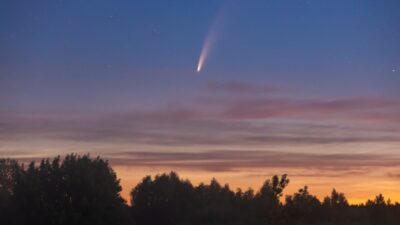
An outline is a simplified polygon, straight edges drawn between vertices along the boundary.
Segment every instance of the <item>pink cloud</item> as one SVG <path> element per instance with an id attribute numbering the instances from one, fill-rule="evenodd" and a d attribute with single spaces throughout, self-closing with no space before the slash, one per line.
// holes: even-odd
<path id="1" fill-rule="evenodd" d="M 281 87 L 276 86 L 272 85 L 252 84 L 247 82 L 241 81 L 229 81 L 221 82 L 209 81 L 206 86 L 208 91 L 217 92 L 224 92 L 236 94 L 254 94 L 271 93 L 282 92 L 284 89 Z"/>
<path id="2" fill-rule="evenodd" d="M 306 153 L 277 152 L 269 151 L 246 151 L 223 150 L 219 151 L 187 152 L 120 152 L 111 154 L 107 156 L 114 165 L 124 165 L 158 167 L 179 168 L 195 170 L 218 171 L 231 171 L 237 169 L 284 168 L 288 169 L 293 168 L 301 168 L 314 169 L 322 171 L 347 171 L 351 173 L 361 173 L 369 168 L 399 167 L 398 161 L 400 156 L 387 154 L 358 154 L 354 153 L 342 154 Z"/>

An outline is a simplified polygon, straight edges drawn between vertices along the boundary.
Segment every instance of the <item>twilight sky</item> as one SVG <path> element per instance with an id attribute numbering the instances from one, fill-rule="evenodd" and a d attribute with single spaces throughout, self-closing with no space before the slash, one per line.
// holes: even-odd
<path id="1" fill-rule="evenodd" d="M 0 4 L 0 156 L 25 160 L 62 155 L 72 152 L 99 155 L 110 160 L 122 181 L 125 196 L 142 176 L 173 170 L 195 182 L 206 181 L 214 177 L 235 187 L 259 187 L 265 179 L 274 174 L 288 173 L 291 182 L 289 193 L 306 184 L 320 197 L 328 194 L 333 187 L 344 192 L 352 202 L 361 202 L 381 192 L 393 200 L 400 201 L 400 7 L 399 0 L 344 0 L 188 1 L 182 1 L 38 0 L 2 0 Z M 201 72 L 196 72 L 203 46 L 207 52 Z"/>

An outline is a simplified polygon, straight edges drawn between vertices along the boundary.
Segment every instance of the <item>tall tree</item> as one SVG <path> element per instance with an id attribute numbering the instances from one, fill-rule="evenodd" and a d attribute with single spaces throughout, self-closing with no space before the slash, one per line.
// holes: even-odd
<path id="1" fill-rule="evenodd" d="M 146 177 L 132 190 L 131 195 L 132 214 L 138 224 L 149 225 L 155 225 L 162 224 L 167 225 L 188 224 L 189 220 L 193 219 L 191 216 L 195 209 L 193 208 L 195 199 L 193 186 L 189 181 L 180 179 L 176 173 L 172 172 L 168 174 L 157 175 L 154 180 L 149 176 Z"/>
<path id="2" fill-rule="evenodd" d="M 91 225 L 124 224 L 129 223 L 129 219 L 126 206 L 124 201 L 120 195 L 121 187 L 115 173 L 108 164 L 108 162 L 103 160 L 98 157 L 93 159 L 86 155 L 82 156 L 72 155 L 67 155 L 63 161 L 58 157 L 51 161 L 48 159 L 42 160 L 38 167 L 32 162 L 27 169 L 22 171 L 16 177 L 13 199 L 20 213 L 19 217 L 24 225 Z"/>
<path id="3" fill-rule="evenodd" d="M 315 224 L 319 217 L 320 206 L 320 202 L 317 197 L 310 194 L 307 185 L 292 196 L 286 196 L 284 210 L 284 217 L 287 224 L 299 225 L 306 224 Z"/>
<path id="4" fill-rule="evenodd" d="M 14 189 L 15 185 L 16 177 L 21 170 L 21 168 L 18 163 L 14 160 L 8 159 L 0 159 L 0 224 L 9 224 L 9 225 L 18 223 L 14 217 L 18 214 L 16 210 L 14 202 L 12 201 L 12 197 L 14 194 Z"/>
<path id="5" fill-rule="evenodd" d="M 280 214 L 281 208 L 280 198 L 282 195 L 285 188 L 289 183 L 289 179 L 287 179 L 287 174 L 283 174 L 280 179 L 277 175 L 273 176 L 271 180 L 266 180 L 255 197 L 256 211 L 257 215 L 261 220 L 263 224 L 277 224 L 281 222 Z"/>

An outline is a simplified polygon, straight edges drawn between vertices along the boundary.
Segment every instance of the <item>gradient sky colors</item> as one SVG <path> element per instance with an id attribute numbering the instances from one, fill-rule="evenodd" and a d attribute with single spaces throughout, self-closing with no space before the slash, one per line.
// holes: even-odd
<path id="1" fill-rule="evenodd" d="M 264 179 L 274 174 L 288 173 L 290 178 L 289 193 L 307 184 L 312 192 L 321 197 L 328 194 L 333 187 L 347 194 L 352 202 L 361 202 L 381 192 L 393 200 L 400 201 L 400 2 L 396 0 L 372 1 L 279 0 L 261 1 L 73 1 L 34 1 L 6 0 L 0 2 L 0 156 L 18 158 L 24 160 L 61 155 L 72 152 L 100 155 L 110 160 L 121 178 L 125 196 L 142 176 L 174 170 L 196 182 L 207 181 L 214 177 L 235 187 L 258 187 Z M 209 34 L 218 34 L 200 74 L 196 72 L 200 53 Z"/>

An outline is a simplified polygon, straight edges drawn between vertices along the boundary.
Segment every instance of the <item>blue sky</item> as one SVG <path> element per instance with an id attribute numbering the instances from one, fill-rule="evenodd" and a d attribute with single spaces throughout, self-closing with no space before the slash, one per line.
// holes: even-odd
<path id="1" fill-rule="evenodd" d="M 208 2 L 186 1 L 37 1 L 2 1 L 2 6 L 0 35 L 2 42 L 1 60 L 3 92 L 11 98 L 2 100 L 24 110 L 33 109 L 32 102 L 46 100 L 47 106 L 39 104 L 39 110 L 59 104 L 65 104 L 80 108 L 97 95 L 102 96 L 110 101 L 128 95 L 139 95 L 141 102 L 147 95 L 176 95 L 170 89 L 185 86 L 190 92 L 209 80 L 238 80 L 257 83 L 261 82 L 298 87 L 306 95 L 398 95 L 400 50 L 398 43 L 400 37 L 398 1 L 255 1 L 250 3 L 245 1 L 218 1 Z M 218 37 L 201 76 L 194 74 L 201 48 L 214 20 L 220 17 Z M 157 98 L 148 97 L 147 102 L 157 101 Z M 81 103 L 75 95 L 83 96 Z"/>

